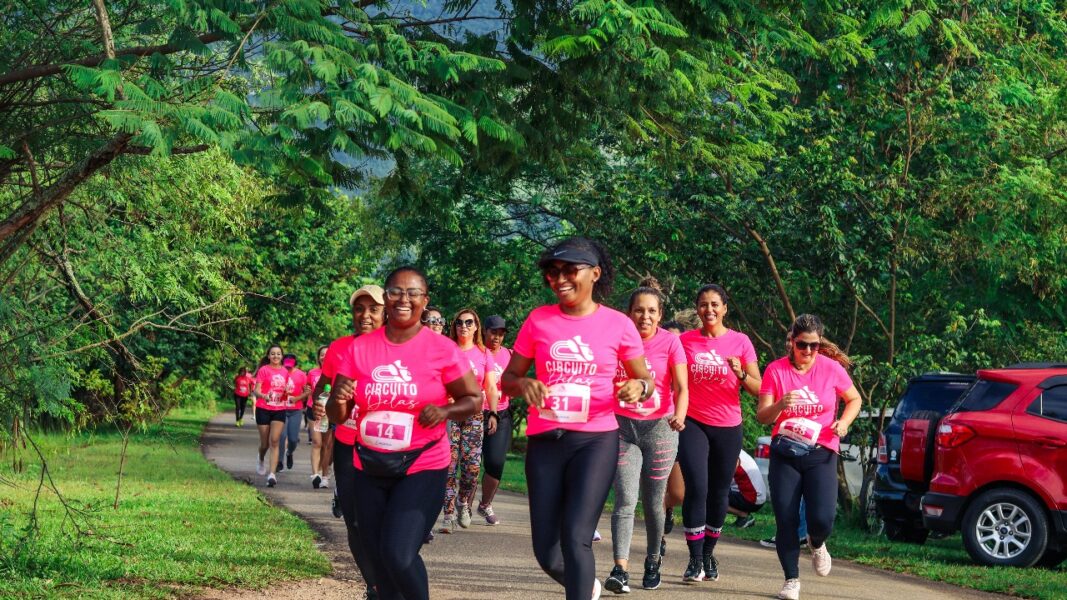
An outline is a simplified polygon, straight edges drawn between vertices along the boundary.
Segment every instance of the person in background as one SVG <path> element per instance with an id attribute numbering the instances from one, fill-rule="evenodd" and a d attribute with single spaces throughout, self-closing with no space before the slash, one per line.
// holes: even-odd
<path id="1" fill-rule="evenodd" d="M 446 322 L 440 309 L 434 306 L 427 306 L 423 314 L 423 324 L 436 333 L 444 335 L 444 333 Z"/>
<path id="2" fill-rule="evenodd" d="M 315 417 L 313 408 L 315 397 L 309 393 L 305 410 L 308 427 L 312 442 L 311 457 L 311 480 L 313 488 L 329 487 L 329 470 L 330 464 L 325 460 L 325 452 L 326 446 L 323 439 L 330 436 L 330 431 L 320 432 L 321 419 Z M 322 366 L 329 346 L 319 346 L 317 353 L 317 366 L 307 372 L 308 386 L 313 390 L 317 388 L 318 382 L 322 375 Z"/>
<path id="3" fill-rule="evenodd" d="M 285 429 L 285 425 L 289 379 L 289 371 L 282 366 L 283 352 L 280 346 L 272 345 L 256 374 L 256 382 L 253 387 L 252 396 L 256 399 L 254 414 L 260 439 L 257 468 L 257 475 L 267 475 L 266 483 L 268 487 L 273 487 L 278 483 L 274 468 L 268 471 L 268 463 L 272 468 L 278 460 L 280 439 Z M 269 463 L 265 460 L 269 449 Z"/>
<path id="4" fill-rule="evenodd" d="M 749 454 L 742 450 L 740 454 L 730 489 L 728 513 L 736 516 L 733 526 L 740 528 L 747 528 L 754 524 L 755 520 L 754 514 L 762 508 L 767 499 L 767 487 L 755 461 Z"/>
<path id="5" fill-rule="evenodd" d="M 289 371 L 289 378 L 287 384 L 288 404 L 286 410 L 286 434 L 287 448 L 285 452 L 285 468 L 292 469 L 294 462 L 294 452 L 299 447 L 300 439 L 300 430 L 303 419 L 303 409 L 311 390 L 307 386 L 307 380 L 306 373 L 297 367 L 297 360 L 295 354 L 286 354 L 283 360 L 283 367 Z M 281 471 L 283 467 L 281 455 L 276 466 L 277 471 Z"/>
<path id="6" fill-rule="evenodd" d="M 483 470 L 481 499 L 477 511 L 479 515 L 485 518 L 487 525 L 495 525 L 501 522 L 491 506 L 500 484 L 506 462 L 506 454 L 511 444 L 512 434 L 512 417 L 509 407 L 509 397 L 502 393 L 500 378 L 511 357 L 511 351 L 502 345 L 507 333 L 507 327 L 504 318 L 498 315 L 491 315 L 485 321 L 485 346 L 493 357 L 497 380 L 498 401 L 495 412 L 491 411 L 487 401 L 483 408 L 484 418 L 487 425 L 492 418 L 496 420 L 495 431 L 491 432 L 486 428 L 483 444 Z"/>
<path id="7" fill-rule="evenodd" d="M 242 367 L 240 371 L 234 380 L 235 422 L 236 427 L 243 427 L 243 419 L 249 396 L 256 379 L 251 375 L 248 367 Z"/>

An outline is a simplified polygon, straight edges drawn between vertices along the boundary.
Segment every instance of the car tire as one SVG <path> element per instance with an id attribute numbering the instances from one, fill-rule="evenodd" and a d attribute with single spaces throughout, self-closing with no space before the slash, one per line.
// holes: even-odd
<path id="1" fill-rule="evenodd" d="M 921 545 L 925 543 L 930 533 L 929 530 L 919 526 L 913 522 L 907 520 L 893 519 L 884 519 L 884 531 L 887 538 L 891 541 L 917 544 Z"/>
<path id="2" fill-rule="evenodd" d="M 976 563 L 992 566 L 1030 567 L 1037 563 L 1045 553 L 1048 546 L 1048 520 L 1043 506 L 1028 493 L 1012 488 L 1000 488 L 985 491 L 972 501 L 963 517 L 961 531 L 965 549 Z"/>
<path id="3" fill-rule="evenodd" d="M 1037 565 L 1046 568 L 1053 569 L 1057 567 L 1067 559 L 1067 550 L 1061 550 L 1047 549 L 1044 554 L 1038 562 Z"/>

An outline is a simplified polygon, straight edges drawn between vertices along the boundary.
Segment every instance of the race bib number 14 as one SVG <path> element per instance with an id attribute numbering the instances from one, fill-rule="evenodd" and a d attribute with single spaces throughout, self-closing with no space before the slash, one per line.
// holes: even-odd
<path id="1" fill-rule="evenodd" d="M 392 411 L 375 411 L 367 414 L 360 422 L 360 431 L 362 443 L 372 449 L 394 451 L 405 450 L 410 448 L 414 423 L 414 414 Z"/>

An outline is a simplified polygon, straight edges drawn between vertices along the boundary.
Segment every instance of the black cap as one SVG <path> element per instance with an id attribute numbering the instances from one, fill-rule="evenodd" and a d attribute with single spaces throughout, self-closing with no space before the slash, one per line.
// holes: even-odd
<path id="1" fill-rule="evenodd" d="M 554 261 L 559 261 L 577 264 L 588 264 L 594 266 L 599 266 L 599 259 L 594 247 L 585 242 L 580 238 L 570 238 L 543 253 L 538 263 L 540 268 L 545 268 Z"/>
<path id="2" fill-rule="evenodd" d="M 498 315 L 491 315 L 485 319 L 483 326 L 486 331 L 497 329 L 507 329 L 504 318 Z"/>

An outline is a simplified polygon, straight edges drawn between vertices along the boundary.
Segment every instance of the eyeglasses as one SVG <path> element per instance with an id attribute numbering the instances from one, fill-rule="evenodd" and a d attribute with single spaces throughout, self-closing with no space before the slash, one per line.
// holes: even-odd
<path id="1" fill-rule="evenodd" d="M 424 320 L 426 324 L 430 325 L 445 326 L 445 319 L 438 317 L 431 317 Z"/>
<path id="2" fill-rule="evenodd" d="M 582 270 L 592 268 L 593 265 L 568 263 L 564 266 L 559 268 L 552 266 L 544 268 L 543 273 L 547 280 L 556 280 L 561 274 L 568 279 L 572 279 Z"/>
<path id="3" fill-rule="evenodd" d="M 454 326 L 457 328 L 461 327 L 465 327 L 469 328 L 474 326 L 476 322 L 474 319 L 456 319 L 454 322 Z"/>
<path id="4" fill-rule="evenodd" d="M 406 294 L 407 297 L 412 300 L 417 300 L 426 295 L 425 291 L 415 288 L 404 289 L 397 287 L 392 287 L 385 290 L 385 294 L 387 298 L 394 301 L 399 300 Z"/>
<path id="5" fill-rule="evenodd" d="M 821 342 L 806 342 L 799 340 L 793 340 L 793 346 L 799 350 L 804 351 L 809 350 L 813 352 L 817 352 L 821 346 Z"/>

